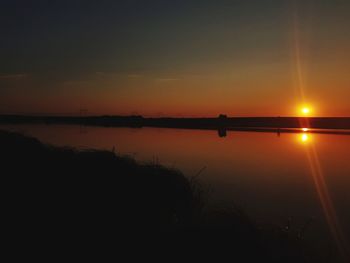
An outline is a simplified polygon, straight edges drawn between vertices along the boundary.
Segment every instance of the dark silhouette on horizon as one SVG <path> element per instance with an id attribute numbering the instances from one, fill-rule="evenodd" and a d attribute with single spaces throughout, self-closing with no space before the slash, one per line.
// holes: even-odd
<path id="1" fill-rule="evenodd" d="M 155 118 L 146 118 L 142 116 L 82 116 L 78 117 L 72 116 L 34 116 L 12 115 L 0 115 L 0 123 L 7 124 L 39 123 L 40 124 L 72 124 L 92 126 L 121 127 L 136 127 L 134 128 L 149 127 L 182 128 L 189 129 L 209 129 L 216 130 L 245 129 L 243 128 L 252 129 L 291 129 L 302 128 L 325 129 L 330 129 L 341 130 L 350 129 L 350 117 L 229 117 L 221 113 L 218 118 L 173 118 L 169 117 Z"/>

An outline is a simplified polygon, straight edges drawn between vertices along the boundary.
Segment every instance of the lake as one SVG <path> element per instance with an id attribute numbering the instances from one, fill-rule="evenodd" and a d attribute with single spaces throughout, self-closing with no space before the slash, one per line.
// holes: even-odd
<path id="1" fill-rule="evenodd" d="M 222 207 L 241 207 L 246 213 L 259 222 L 271 222 L 285 225 L 289 221 L 297 229 L 309 224 L 314 236 L 323 236 L 328 232 L 338 244 L 344 244 L 350 235 L 350 135 L 319 134 L 306 132 L 287 133 L 228 131 L 226 137 L 219 137 L 217 131 L 209 130 L 190 130 L 158 128 L 121 128 L 89 127 L 69 125 L 1 125 L 0 128 L 20 132 L 37 138 L 46 143 L 58 146 L 67 146 L 85 149 L 91 148 L 113 150 L 120 155 L 129 155 L 141 162 L 155 162 L 181 171 L 188 177 L 197 177 L 201 185 L 208 190 L 208 203 L 213 206 Z"/>

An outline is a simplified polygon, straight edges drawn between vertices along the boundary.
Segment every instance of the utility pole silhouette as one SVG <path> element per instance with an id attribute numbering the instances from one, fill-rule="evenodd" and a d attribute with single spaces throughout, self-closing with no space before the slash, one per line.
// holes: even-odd
<path id="1" fill-rule="evenodd" d="M 79 128 L 79 132 L 80 134 L 84 134 L 88 132 L 87 131 L 85 124 L 84 126 L 83 118 L 87 116 L 88 112 L 88 109 L 80 108 L 79 113 L 80 120 L 79 123 L 80 123 Z"/>

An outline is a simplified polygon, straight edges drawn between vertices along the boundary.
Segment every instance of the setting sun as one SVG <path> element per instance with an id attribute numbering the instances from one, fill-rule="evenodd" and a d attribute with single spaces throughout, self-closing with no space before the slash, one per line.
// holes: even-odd
<path id="1" fill-rule="evenodd" d="M 302 111 L 304 114 L 308 114 L 310 111 L 310 109 L 306 107 L 302 109 Z"/>
<path id="2" fill-rule="evenodd" d="M 311 107 L 307 105 L 304 105 L 300 107 L 299 110 L 300 114 L 303 116 L 309 116 L 312 112 L 313 111 Z"/>
<path id="3" fill-rule="evenodd" d="M 233 261 L 258 262 L 278 261 L 350 263 L 350 102 L 350 0 L 216 0 L 188 0 L 184 1 L 136 0 L 123 1 L 93 0 L 58 1 L 0 0 L 0 166 L 6 185 L 2 192 L 6 199 L 2 211 L 12 236 L 22 239 L 32 232 L 55 245 L 58 233 L 67 241 L 73 240 L 77 243 L 107 240 L 106 246 L 114 246 L 108 239 L 112 236 L 123 240 L 131 234 L 138 239 L 160 233 L 166 237 L 188 234 L 193 241 L 190 251 L 199 259 L 214 255 Z M 141 249 L 150 254 L 159 254 L 154 248 L 162 244 L 163 239 L 158 239 L 150 248 L 143 242 L 126 242 L 125 248 L 135 253 Z M 179 246 L 168 246 L 169 252 L 183 257 Z"/>

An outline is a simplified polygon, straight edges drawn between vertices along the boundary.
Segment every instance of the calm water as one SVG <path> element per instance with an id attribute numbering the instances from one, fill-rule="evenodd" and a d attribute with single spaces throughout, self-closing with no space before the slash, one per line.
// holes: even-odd
<path id="1" fill-rule="evenodd" d="M 123 155 L 130 155 L 142 162 L 152 162 L 156 161 L 161 164 L 179 169 L 188 177 L 195 176 L 200 172 L 200 181 L 210 189 L 209 199 L 212 204 L 229 206 L 236 205 L 243 207 L 246 212 L 258 220 L 272 222 L 286 222 L 289 217 L 293 217 L 293 223 L 301 225 L 309 220 L 313 220 L 312 225 L 320 231 L 323 225 L 332 232 L 334 237 L 342 239 L 340 232 L 347 238 L 350 234 L 350 135 L 332 135 L 299 133 L 278 135 L 274 133 L 242 132 L 228 132 L 226 137 L 219 138 L 216 131 L 191 130 L 152 128 L 144 128 L 140 129 L 126 128 L 81 127 L 75 126 L 16 125 L 0 127 L 17 131 L 39 138 L 43 142 L 60 146 L 72 146 L 80 148 L 94 148 L 112 150 L 115 146 L 115 151 Z"/>

